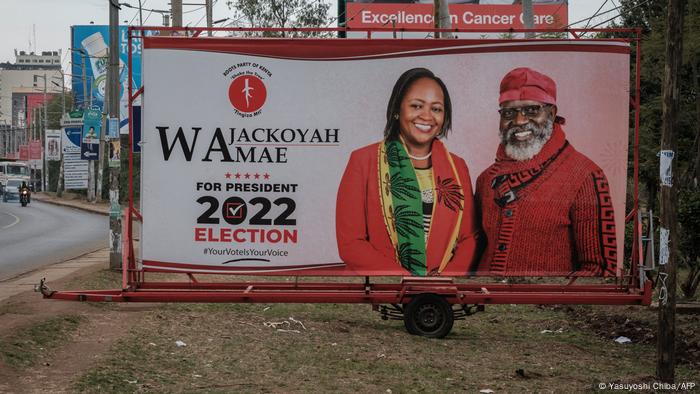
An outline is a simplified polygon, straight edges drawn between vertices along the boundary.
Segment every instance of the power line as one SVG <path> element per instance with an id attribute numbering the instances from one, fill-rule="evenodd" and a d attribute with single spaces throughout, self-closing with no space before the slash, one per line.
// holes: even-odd
<path id="1" fill-rule="evenodd" d="M 595 28 L 611 21 L 622 15 L 621 13 L 617 13 L 619 14 L 614 17 L 609 19 L 595 25 L 591 28 Z M 648 4 L 651 0 L 647 0 L 641 3 L 640 3 L 635 6 L 630 8 L 628 11 L 631 11 L 635 9 Z M 620 6 L 616 8 L 622 8 L 622 4 Z"/>
<path id="2" fill-rule="evenodd" d="M 588 21 L 586 23 L 586 27 L 585 25 L 584 29 L 588 28 L 589 25 L 592 19 L 596 17 L 600 13 L 603 8 L 608 2 L 608 0 L 605 0 L 598 9 Z"/>

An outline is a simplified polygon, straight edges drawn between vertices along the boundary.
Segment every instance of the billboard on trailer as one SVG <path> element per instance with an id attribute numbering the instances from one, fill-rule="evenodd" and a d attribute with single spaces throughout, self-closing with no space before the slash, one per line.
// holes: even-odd
<path id="1" fill-rule="evenodd" d="M 568 40 L 321 40 L 227 39 L 217 38 L 147 37 L 143 45 L 144 94 L 141 203 L 143 217 L 141 258 L 145 269 L 219 273 L 248 273 L 309 275 L 522 276 L 602 276 L 618 274 L 622 260 L 627 164 L 629 45 L 620 41 Z"/>

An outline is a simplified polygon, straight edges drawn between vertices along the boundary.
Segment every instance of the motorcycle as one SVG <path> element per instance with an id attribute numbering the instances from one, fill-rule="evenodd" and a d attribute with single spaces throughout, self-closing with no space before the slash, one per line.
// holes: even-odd
<path id="1" fill-rule="evenodd" d="M 20 195 L 19 197 L 20 203 L 22 207 L 26 207 L 30 200 L 29 191 L 29 190 L 25 188 L 20 191 Z"/>

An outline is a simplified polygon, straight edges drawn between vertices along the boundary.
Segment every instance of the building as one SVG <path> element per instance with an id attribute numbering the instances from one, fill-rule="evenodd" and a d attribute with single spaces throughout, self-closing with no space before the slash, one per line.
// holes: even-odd
<path id="1" fill-rule="evenodd" d="M 44 51 L 40 55 L 33 52 L 27 53 L 23 51 L 19 52 L 15 51 L 16 59 L 16 63 L 0 63 L 0 124 L 4 123 L 19 126 L 13 123 L 12 96 L 13 90 L 20 88 L 29 88 L 37 92 L 43 92 L 44 86 L 44 80 L 43 76 L 46 75 L 46 88 L 48 93 L 60 93 L 61 67 L 61 51 Z M 57 81 L 58 86 L 52 83 L 52 80 Z"/>
<path id="2" fill-rule="evenodd" d="M 61 62 L 61 51 L 42 51 L 40 55 L 33 52 L 17 51 L 15 48 L 16 65 L 23 66 L 60 66 Z"/>
<path id="3" fill-rule="evenodd" d="M 61 51 L 46 51 L 39 54 L 15 50 L 16 63 L 0 63 L 0 155 L 4 154 L 9 155 L 14 154 L 20 144 L 25 143 L 27 138 L 27 129 L 30 125 L 31 112 L 26 110 L 43 104 L 44 74 L 46 78 L 46 88 L 47 94 L 56 94 L 61 93 Z"/>

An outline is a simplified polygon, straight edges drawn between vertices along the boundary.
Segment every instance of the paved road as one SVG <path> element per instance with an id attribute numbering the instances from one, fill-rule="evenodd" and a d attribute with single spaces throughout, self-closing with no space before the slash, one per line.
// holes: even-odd
<path id="1" fill-rule="evenodd" d="M 0 281 L 37 268 L 69 259 L 108 246 L 108 217 L 78 210 L 35 201 L 25 208 L 16 202 L 0 203 Z"/>

